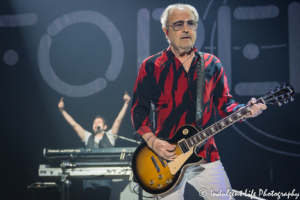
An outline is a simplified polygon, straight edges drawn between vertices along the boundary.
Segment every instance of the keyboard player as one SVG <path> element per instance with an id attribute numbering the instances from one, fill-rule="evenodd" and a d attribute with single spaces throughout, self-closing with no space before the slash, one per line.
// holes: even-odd
<path id="1" fill-rule="evenodd" d="M 99 115 L 95 117 L 92 127 L 94 134 L 91 133 L 82 128 L 82 126 L 77 123 L 64 109 L 65 105 L 64 104 L 63 97 L 58 104 L 59 110 L 65 119 L 73 128 L 79 137 L 84 143 L 87 148 L 104 148 L 113 147 L 115 144 L 116 137 L 113 136 L 118 134 L 121 123 L 124 117 L 129 104 L 131 98 L 126 91 L 123 97 L 124 104 L 113 124 L 111 129 L 107 131 L 108 127 L 105 118 Z M 84 195 L 86 200 L 109 200 L 111 191 L 111 180 L 83 180 L 83 187 Z"/>

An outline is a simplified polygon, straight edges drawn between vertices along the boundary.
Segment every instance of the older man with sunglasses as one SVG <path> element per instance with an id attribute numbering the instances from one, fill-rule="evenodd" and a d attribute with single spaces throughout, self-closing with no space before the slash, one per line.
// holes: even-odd
<path id="1" fill-rule="evenodd" d="M 170 46 L 165 50 L 146 59 L 142 64 L 139 70 L 134 89 L 132 108 L 132 119 L 134 127 L 139 135 L 146 141 L 148 146 L 158 155 L 167 160 L 175 160 L 177 156 L 174 151 L 176 146 L 158 138 L 171 138 L 179 127 L 186 124 L 190 124 L 196 127 L 196 111 L 195 104 L 197 97 L 196 93 L 197 85 L 197 63 L 200 58 L 196 48 L 194 46 L 196 38 L 196 31 L 198 23 L 198 14 L 195 8 L 189 5 L 183 4 L 175 4 L 167 7 L 161 17 L 162 28 Z M 189 182 L 197 191 L 202 192 L 203 199 L 228 199 L 234 197 L 223 195 L 213 195 L 221 191 L 225 194 L 231 187 L 229 180 L 220 160 L 219 154 L 213 137 L 210 137 L 203 146 L 198 148 L 198 155 L 203 157 L 205 161 L 204 164 L 188 168 L 180 185 L 177 189 L 170 194 L 166 195 L 160 195 L 159 198 L 165 200 L 174 200 L 183 199 L 184 190 L 186 182 Z M 218 58 L 213 55 L 206 53 L 202 53 L 203 55 L 205 70 L 205 88 L 203 100 L 203 115 L 202 127 L 206 127 L 210 125 L 214 122 L 215 111 L 218 110 L 219 114 L 224 117 L 234 112 L 245 105 L 237 103 L 229 93 L 226 76 L 223 68 Z M 251 113 L 248 117 L 254 117 L 260 114 L 267 107 L 262 104 L 254 104 L 256 101 L 253 97 L 248 104 L 252 104 Z M 153 110 L 153 120 L 151 125 L 149 116 L 151 105 Z"/>

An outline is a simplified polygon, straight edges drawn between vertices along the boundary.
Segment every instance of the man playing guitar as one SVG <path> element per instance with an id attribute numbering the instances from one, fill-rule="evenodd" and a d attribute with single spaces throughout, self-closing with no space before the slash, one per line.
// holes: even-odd
<path id="1" fill-rule="evenodd" d="M 197 63 L 200 58 L 196 48 L 194 47 L 198 22 L 198 14 L 195 8 L 189 5 L 183 4 L 175 4 L 167 7 L 161 17 L 162 28 L 169 44 L 168 48 L 146 59 L 142 64 L 139 70 L 134 89 L 132 107 L 132 120 L 134 127 L 139 135 L 145 140 L 149 148 L 153 150 L 157 155 L 166 160 L 172 161 L 178 157 L 175 153 L 175 145 L 171 144 L 166 141 L 158 138 L 171 138 L 180 127 L 186 124 L 196 126 L 196 110 L 195 105 L 196 99 L 197 67 Z M 231 188 L 230 183 L 222 165 L 213 137 L 210 137 L 203 146 L 197 149 L 198 155 L 204 158 L 204 164 L 197 166 L 186 171 L 179 187 L 171 193 L 159 195 L 159 199 L 171 200 L 183 199 L 184 190 L 186 181 L 193 185 L 197 191 L 204 189 L 208 191 L 212 190 L 218 193 L 220 190 L 225 191 Z M 223 118 L 245 106 L 236 102 L 230 94 L 225 73 L 219 59 L 213 55 L 206 53 L 202 53 L 203 55 L 205 70 L 205 87 L 203 101 L 203 108 L 202 127 L 206 127 L 213 123 L 216 109 Z M 255 117 L 263 112 L 261 111 L 266 109 L 266 105 L 259 103 L 255 105 L 256 99 L 252 98 L 247 105 L 252 104 L 248 117 Z M 203 197 L 206 199 L 227 199 L 230 197 L 214 197 L 209 194 Z M 152 103 L 153 119 L 151 124 L 149 115 Z"/>

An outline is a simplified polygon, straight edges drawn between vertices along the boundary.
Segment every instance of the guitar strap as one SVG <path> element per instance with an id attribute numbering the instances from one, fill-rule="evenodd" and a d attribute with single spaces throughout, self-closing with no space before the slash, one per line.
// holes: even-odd
<path id="1" fill-rule="evenodd" d="M 198 60 L 197 65 L 197 92 L 196 111 L 196 121 L 197 127 L 201 130 L 202 130 L 203 112 L 203 102 L 205 86 L 205 73 L 204 62 L 203 57 L 201 52 L 197 52 L 200 57 Z"/>

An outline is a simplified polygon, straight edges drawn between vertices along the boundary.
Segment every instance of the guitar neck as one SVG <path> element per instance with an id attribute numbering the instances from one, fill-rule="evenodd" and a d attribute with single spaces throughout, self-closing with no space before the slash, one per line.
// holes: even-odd
<path id="1" fill-rule="evenodd" d="M 217 122 L 203 130 L 191 137 L 187 139 L 186 138 L 186 142 L 190 148 L 198 145 L 207 139 L 211 137 L 222 130 L 228 127 L 236 122 L 241 120 L 245 118 L 246 115 L 250 113 L 250 109 L 251 105 L 247 105 L 239 110 Z M 256 103 L 261 103 L 265 104 L 263 98 L 259 98 Z"/>

